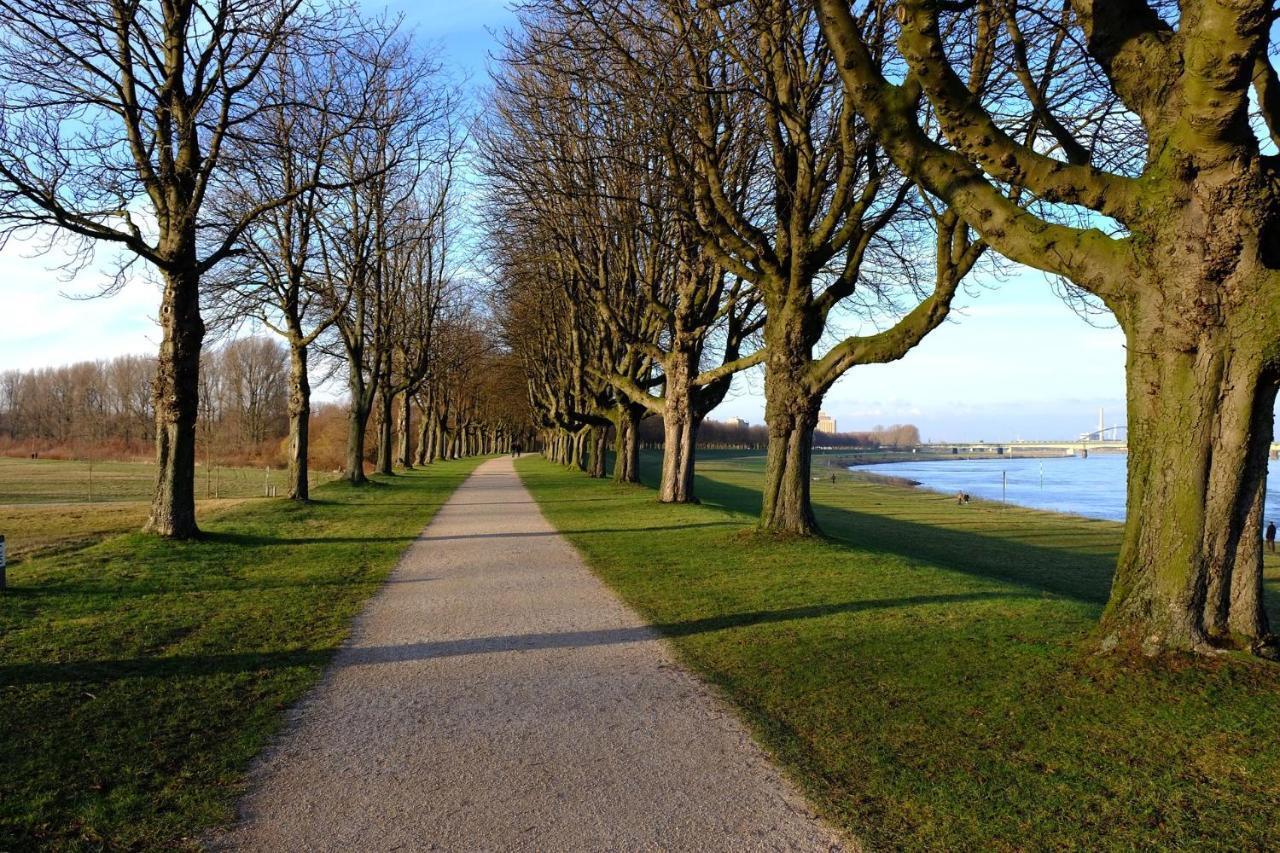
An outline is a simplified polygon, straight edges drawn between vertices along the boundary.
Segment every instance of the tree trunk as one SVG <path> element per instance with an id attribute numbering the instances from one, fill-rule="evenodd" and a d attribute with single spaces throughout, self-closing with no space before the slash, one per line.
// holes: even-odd
<path id="1" fill-rule="evenodd" d="M 639 483 L 639 445 L 638 428 L 644 412 L 642 407 L 629 403 L 619 404 L 614 417 L 615 441 L 615 462 L 613 472 L 613 481 L 619 483 Z"/>
<path id="2" fill-rule="evenodd" d="M 820 533 L 810 504 L 810 478 L 812 441 L 822 395 L 812 393 L 806 386 L 804 373 L 810 358 L 807 351 L 799 352 L 793 342 L 798 335 L 779 334 L 767 342 L 770 351 L 765 382 L 768 441 L 760 527 L 771 532 L 808 536 Z"/>
<path id="3" fill-rule="evenodd" d="M 404 470 L 413 468 L 411 435 L 412 427 L 412 395 L 406 390 L 402 395 L 402 407 L 399 458 L 399 463 Z"/>
<path id="4" fill-rule="evenodd" d="M 659 501 L 666 503 L 694 503 L 693 469 L 697 427 L 695 423 L 691 395 L 691 384 L 696 365 L 690 354 L 672 353 L 665 363 L 666 379 L 665 404 L 663 410 L 664 437 L 662 474 L 659 490 Z"/>
<path id="5" fill-rule="evenodd" d="M 691 415 L 682 421 L 669 418 L 664 411 L 664 453 L 662 477 L 659 492 L 659 501 L 667 503 L 699 503 L 694 491 L 695 458 L 699 420 Z"/>
<path id="6" fill-rule="evenodd" d="M 199 307 L 199 275 L 193 266 L 180 272 L 166 272 L 160 317 L 163 333 L 156 371 L 154 396 L 156 435 L 156 480 L 149 520 L 143 529 L 161 536 L 178 539 L 193 538 L 199 534 L 194 506 L 196 424 L 199 405 L 199 360 L 205 329 Z"/>
<path id="7" fill-rule="evenodd" d="M 416 452 L 416 465 L 423 466 L 429 463 L 429 448 L 428 444 L 430 439 L 430 414 L 427 410 L 420 411 L 420 419 Z"/>
<path id="8" fill-rule="evenodd" d="M 596 426 L 590 430 L 592 450 L 590 476 L 594 478 L 602 479 L 607 476 L 606 459 L 606 452 L 608 432 L 606 427 Z"/>
<path id="9" fill-rule="evenodd" d="M 307 368 L 308 353 L 305 345 L 291 341 L 290 346 L 291 361 L 289 411 L 288 497 L 296 501 L 305 502 L 309 500 L 309 445 L 310 389 Z"/>
<path id="10" fill-rule="evenodd" d="M 387 385 L 384 384 L 379 392 L 379 436 L 376 469 L 377 473 L 388 476 L 393 475 L 393 444 L 394 440 L 393 417 L 394 401 Z"/>
<path id="11" fill-rule="evenodd" d="M 1150 654 L 1165 648 L 1200 649 L 1229 631 L 1247 640 L 1260 638 L 1268 628 L 1260 594 L 1261 544 L 1258 534 L 1275 395 L 1274 383 L 1263 376 L 1263 356 L 1250 352 L 1245 342 L 1205 333 L 1195 347 L 1175 347 L 1157 324 L 1147 322 L 1129 332 L 1127 369 L 1129 445 L 1128 506 L 1125 534 L 1110 598 L 1101 624 L 1105 645 L 1138 645 Z"/>
<path id="12" fill-rule="evenodd" d="M 349 359 L 349 385 L 350 401 L 348 413 L 348 434 L 344 477 L 351 485 L 360 485 L 367 482 L 364 467 L 365 444 L 367 423 L 371 408 L 370 403 L 367 399 L 365 384 L 357 361 Z"/>

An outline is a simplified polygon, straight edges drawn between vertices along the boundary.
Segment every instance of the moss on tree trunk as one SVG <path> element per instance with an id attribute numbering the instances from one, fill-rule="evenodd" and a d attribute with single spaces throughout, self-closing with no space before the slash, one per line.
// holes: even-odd
<path id="1" fill-rule="evenodd" d="M 1269 631 L 1261 595 L 1261 512 L 1276 389 L 1262 348 L 1223 329 L 1202 331 L 1197 346 L 1171 346 L 1164 326 L 1128 315 L 1129 459 L 1126 530 L 1111 595 L 1101 625 L 1105 644 L 1124 643 L 1149 650 L 1206 648 L 1211 643 L 1258 641 Z"/>

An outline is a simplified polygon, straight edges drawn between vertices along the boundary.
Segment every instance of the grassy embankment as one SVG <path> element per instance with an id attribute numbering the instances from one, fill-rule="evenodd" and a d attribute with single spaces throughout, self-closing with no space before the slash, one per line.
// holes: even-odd
<path id="1" fill-rule="evenodd" d="M 0 598 L 0 849 L 192 848 L 199 831 L 228 820 L 248 763 L 282 722 L 282 711 L 310 687 L 347 633 L 349 620 L 391 570 L 402 551 L 479 460 L 461 460 L 386 479 L 358 490 L 337 482 L 317 487 L 313 505 L 298 507 L 282 499 L 251 501 L 204 520 L 204 540 L 174 544 L 133 533 L 22 562 L 10 572 L 10 588 Z"/>
<path id="2" fill-rule="evenodd" d="M 724 690 L 762 740 L 833 822 L 879 849 L 1090 849 L 1187 847 L 1234 850 L 1272 847 L 1280 806 L 1280 667 L 1239 656 L 1218 660 L 1134 660 L 1095 655 L 1088 640 L 1107 594 L 1120 525 L 979 502 L 962 507 L 946 496 L 850 478 L 813 484 L 818 518 L 832 539 L 809 542 L 760 536 L 751 530 L 759 503 L 760 459 L 719 456 L 700 464 L 702 506 L 659 506 L 651 490 L 590 480 L 535 458 L 520 462 L 520 472 L 550 519 L 569 537 L 606 581 L 669 636 L 687 663 Z M 642 471 L 652 483 L 656 458 L 646 455 Z M 1269 585 L 1280 567 L 1268 561 Z"/>
<path id="3" fill-rule="evenodd" d="M 0 457 L 0 534 L 6 535 L 9 562 L 87 546 L 108 536 L 138 530 L 146 520 L 155 476 L 155 466 L 136 462 L 89 462 Z M 211 517 L 251 498 L 261 498 L 268 483 L 284 494 L 286 477 L 284 469 L 236 468 L 199 469 L 197 491 L 199 518 Z M 334 478 L 329 474 L 312 474 L 312 487 Z"/>

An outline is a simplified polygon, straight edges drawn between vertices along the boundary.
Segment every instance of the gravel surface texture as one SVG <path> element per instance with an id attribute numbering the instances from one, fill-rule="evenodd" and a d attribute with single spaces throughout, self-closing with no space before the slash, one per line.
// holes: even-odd
<path id="1" fill-rule="evenodd" d="M 352 637 L 315 690 L 293 711 L 286 731 L 257 763 L 236 825 L 208 841 L 216 849 L 291 851 L 456 850 L 823 850 L 852 847 L 814 817 L 795 787 L 782 777 L 722 700 L 675 661 L 666 644 L 592 574 L 572 547 L 547 522 L 505 457 L 484 463 L 436 516 L 356 623 Z"/>

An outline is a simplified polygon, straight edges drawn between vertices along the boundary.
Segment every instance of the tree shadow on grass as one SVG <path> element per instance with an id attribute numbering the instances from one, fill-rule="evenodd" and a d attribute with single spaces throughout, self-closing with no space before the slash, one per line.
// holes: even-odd
<path id="1" fill-rule="evenodd" d="M 815 512 L 820 526 L 828 539 L 869 551 L 925 562 L 940 568 L 1016 584 L 1100 606 L 1107 600 L 1114 568 L 1114 555 L 1087 553 L 1067 548 L 1038 545 L 1005 537 L 904 520 L 815 502 Z M 761 491 L 721 481 L 698 477 L 697 489 L 704 502 L 757 516 L 761 507 Z"/>
<path id="2" fill-rule="evenodd" d="M 304 537 L 275 536 L 260 534 L 230 531 L 203 532 L 201 541 L 214 544 L 223 544 L 244 547 L 259 547 L 285 545 L 292 546 L 309 545 L 356 544 L 399 542 L 410 543 L 415 537 L 406 535 L 380 536 L 326 536 Z"/>
<path id="3" fill-rule="evenodd" d="M 829 540 L 870 551 L 921 561 L 944 569 L 1022 585 L 1101 607 L 1108 599 L 1116 561 L 1115 553 L 1091 553 L 1066 547 L 1034 544 L 1024 540 L 1035 537 L 1034 532 L 1020 540 L 888 517 L 882 514 L 858 511 L 814 501 L 814 510 L 820 527 Z M 704 502 L 758 517 L 762 501 L 760 490 L 755 489 L 699 476 L 695 488 Z M 1280 583 L 1266 583 L 1266 607 L 1274 625 L 1280 620 Z M 1066 535 L 1045 533 L 1061 542 Z"/>
<path id="4" fill-rule="evenodd" d="M 679 622 L 589 630 L 501 635 L 386 646 L 351 646 L 343 648 L 148 657 L 134 659 L 28 663 L 0 666 L 0 690 L 25 685 L 68 683 L 94 684 L 132 678 L 187 678 L 325 665 L 337 651 L 334 666 L 339 668 L 484 654 L 593 647 L 652 641 L 660 634 L 674 638 L 767 624 L 819 618 L 875 610 L 969 602 L 1010 600 L 1034 596 L 1000 592 L 974 592 L 970 593 L 862 600 L 720 615 Z"/>
<path id="5" fill-rule="evenodd" d="M 427 577 L 415 578 L 388 577 L 380 583 L 372 579 L 331 578 L 327 579 L 301 578 L 277 581 L 256 578 L 242 579 L 233 575 L 224 575 L 217 579 L 195 583 L 157 578 L 149 578 L 140 582 L 117 578 L 102 580 L 79 580 L 60 582 L 49 582 L 31 586 L 13 585 L 4 592 L 6 598 L 36 601 L 58 597 L 78 597 L 102 595 L 116 599 L 122 596 L 134 597 L 155 595 L 162 596 L 177 596 L 193 594 L 220 593 L 234 594 L 321 589 L 332 589 L 400 584 L 424 583 L 436 579 Z"/>

